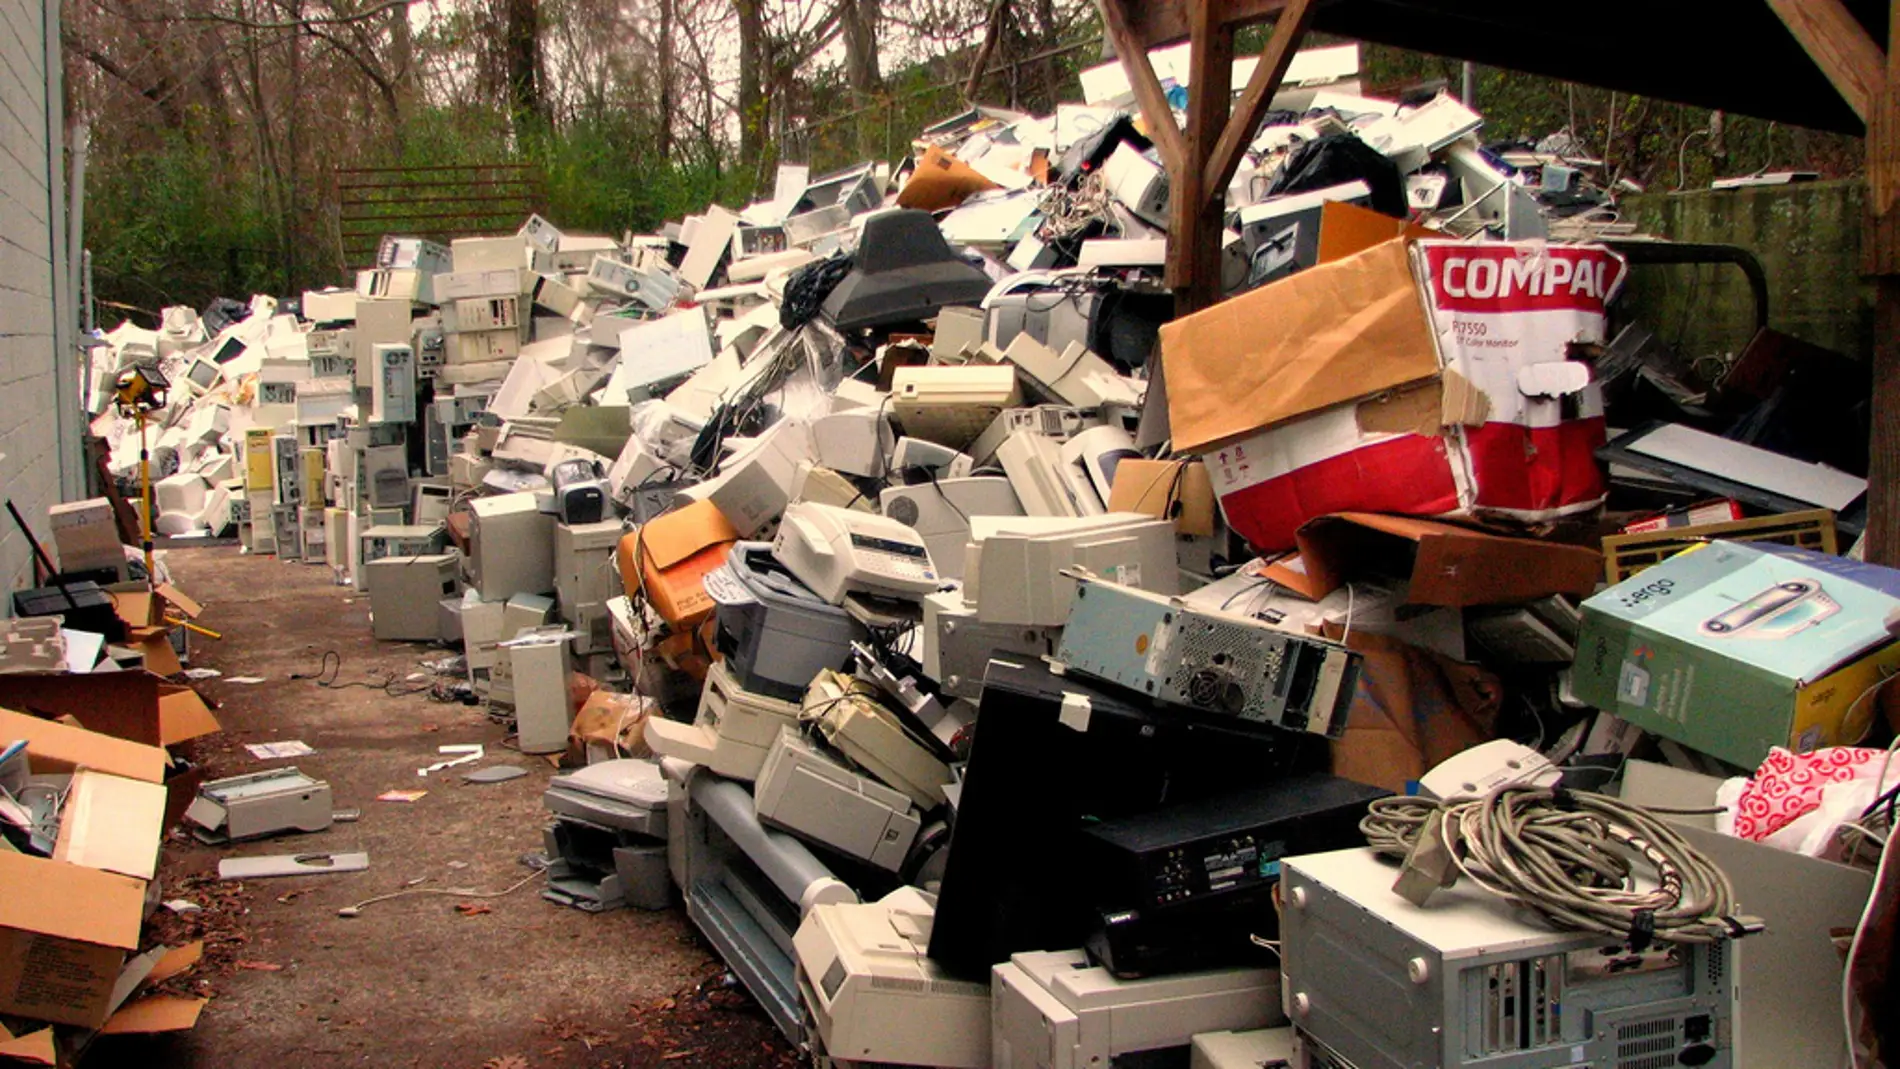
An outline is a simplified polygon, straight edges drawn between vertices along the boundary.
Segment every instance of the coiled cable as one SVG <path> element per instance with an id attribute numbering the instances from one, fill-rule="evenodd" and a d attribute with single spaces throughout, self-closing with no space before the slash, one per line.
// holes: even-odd
<path id="1" fill-rule="evenodd" d="M 1416 796 L 1374 800 L 1359 827 L 1375 851 L 1407 862 L 1398 890 L 1420 905 L 1433 886 L 1448 886 L 1462 875 L 1491 893 L 1535 911 L 1560 928 L 1599 933 L 1627 941 L 1639 950 L 1653 940 L 1705 944 L 1761 930 L 1761 921 L 1739 916 L 1733 886 L 1719 867 L 1649 809 L 1591 792 L 1513 785 L 1478 798 L 1441 801 Z M 1652 868 L 1656 886 L 1646 890 L 1636 887 L 1636 857 Z"/>

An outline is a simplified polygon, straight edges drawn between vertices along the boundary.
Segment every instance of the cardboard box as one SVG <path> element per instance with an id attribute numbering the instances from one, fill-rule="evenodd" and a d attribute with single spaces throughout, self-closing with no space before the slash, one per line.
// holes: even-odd
<path id="1" fill-rule="evenodd" d="M 0 1011 L 55 1023 L 97 1028 L 107 1020 L 127 954 L 138 947 L 146 883 L 155 870 L 166 804 L 164 751 L 0 708 L 0 736 L 25 740 L 34 774 L 73 772 L 53 859 L 0 850 L 0 970 Z"/>
<path id="2" fill-rule="evenodd" d="M 1627 270 L 1622 259 L 1603 247 L 1510 243 L 1468 244 L 1398 238 L 1274 283 L 1161 328 L 1168 406 L 1176 447 L 1205 454 L 1230 527 L 1261 551 L 1287 548 L 1301 521 L 1330 512 L 1351 511 L 1540 522 L 1596 508 L 1606 492 L 1594 451 L 1605 441 L 1601 396 L 1586 365 L 1568 359 L 1572 344 L 1604 340 L 1605 310 Z"/>
<path id="3" fill-rule="evenodd" d="M 1871 723 L 1876 703 L 1863 698 L 1900 667 L 1900 644 L 1892 644 L 1886 621 L 1900 606 L 1900 572 L 1775 544 L 1717 542 L 1679 554 L 1585 601 L 1573 681 L 1577 696 L 1642 728 L 1746 769 L 1754 769 L 1775 745 L 1799 752 L 1858 742 Z"/>
<path id="4" fill-rule="evenodd" d="M 1593 549 L 1534 539 L 1504 537 L 1440 522 L 1366 513 L 1344 513 L 1311 520 L 1296 533 L 1298 556 L 1274 562 L 1263 571 L 1267 578 L 1315 602 L 1356 577 L 1378 577 L 1407 583 L 1407 603 L 1453 607 L 1519 603 L 1559 593 L 1585 598 L 1594 591 L 1602 570 L 1602 555 Z"/>
<path id="5" fill-rule="evenodd" d="M 80 865 L 0 850 L 0 885 L 9 889 L 0 898 L 0 1012 L 56 1023 L 97 1029 L 109 1016 L 113 991 L 129 953 L 138 947 L 147 881 Z"/>
<path id="6" fill-rule="evenodd" d="M 1736 978 L 1744 1029 L 1737 1050 L 1736 1069 L 1781 1069 L 1792 1066 L 1830 1066 L 1843 1064 L 1846 1054 L 1840 1019 L 1842 964 L 1831 933 L 1855 928 L 1873 884 L 1869 872 L 1715 832 L 1712 817 L 1663 814 L 1692 845 L 1706 854 L 1730 877 L 1744 912 L 1766 921 L 1766 930 L 1741 941 Z M 1649 806 L 1690 809 L 1714 806 L 1719 779 L 1635 759 L 1626 763 L 1621 794 L 1626 801 Z"/>
<path id="7" fill-rule="evenodd" d="M 1108 512 L 1134 512 L 1153 517 L 1174 519 L 1177 533 L 1184 536 L 1209 537 L 1215 533 L 1215 501 L 1206 467 L 1198 459 L 1166 461 L 1124 458 L 1116 467 L 1108 508 Z"/>
<path id="8" fill-rule="evenodd" d="M 122 672 L 81 674 L 19 673 L 0 676 L 0 707 L 51 719 L 70 716 L 84 729 L 150 746 L 169 746 L 221 730 L 205 701 L 190 687 L 169 682 L 148 672 Z"/>
<path id="9" fill-rule="evenodd" d="M 705 575 L 724 564 L 731 548 L 741 535 L 710 501 L 699 501 L 660 517 L 622 537 L 615 554 L 626 595 L 637 603 L 643 596 L 663 619 L 680 632 L 691 629 L 712 614 L 715 604 L 702 585 Z"/>
<path id="10" fill-rule="evenodd" d="M 25 740 L 33 773 L 69 773 L 83 768 L 147 783 L 162 783 L 168 759 L 164 750 L 63 723 L 0 708 L 0 736 L 10 740 Z"/>
<path id="11" fill-rule="evenodd" d="M 60 569 L 67 573 L 110 568 L 123 574 L 125 563 L 124 547 L 120 541 L 115 515 L 109 501 L 104 497 L 53 505 L 47 511 Z"/>

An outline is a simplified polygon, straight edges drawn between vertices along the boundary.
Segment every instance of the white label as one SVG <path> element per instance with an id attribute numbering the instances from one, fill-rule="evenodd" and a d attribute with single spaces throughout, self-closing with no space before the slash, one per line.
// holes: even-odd
<path id="1" fill-rule="evenodd" d="M 1083 695 L 1065 692 L 1062 699 L 1059 715 L 1059 723 L 1080 733 L 1087 733 L 1092 715 L 1092 706 L 1089 699 Z"/>

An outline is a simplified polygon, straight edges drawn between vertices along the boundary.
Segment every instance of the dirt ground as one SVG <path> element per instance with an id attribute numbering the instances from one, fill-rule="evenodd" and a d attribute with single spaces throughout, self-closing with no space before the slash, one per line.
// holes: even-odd
<path id="1" fill-rule="evenodd" d="M 331 783 L 337 808 L 360 807 L 362 819 L 313 834 L 212 849 L 174 833 L 163 854 L 163 898 L 198 902 L 204 913 L 158 912 L 147 933 L 170 943 L 206 939 L 206 962 L 170 987 L 212 999 L 195 1032 L 100 1042 L 85 1063 L 221 1069 L 358 1066 L 464 1069 L 562 1069 L 657 1066 L 738 1069 L 793 1065 L 794 1053 L 697 935 L 680 907 L 658 914 L 627 910 L 591 915 L 542 900 L 539 876 L 502 898 L 422 893 L 371 905 L 352 918 L 336 911 L 376 895 L 407 889 L 501 891 L 532 875 L 519 858 L 542 849 L 542 790 L 554 769 L 501 745 L 506 731 L 479 707 L 435 702 L 425 695 L 392 696 L 378 685 L 326 689 L 312 679 L 326 650 L 339 655 L 338 683 L 403 678 L 445 652 L 425 645 L 376 642 L 369 633 L 368 598 L 331 584 L 329 569 L 240 554 L 235 546 L 171 550 L 168 558 L 176 583 L 206 605 L 201 624 L 223 633 L 222 642 L 194 639 L 192 664 L 224 673 L 199 685 L 219 707 L 224 734 L 197 743 L 196 757 L 215 777 L 291 765 Z M 229 883 L 215 880 L 219 858 L 309 852 L 368 851 L 366 872 Z M 437 746 L 481 742 L 489 755 L 480 763 L 419 778 L 416 770 L 437 760 Z M 301 739 L 316 753 L 291 760 L 257 760 L 243 745 Z M 528 776 L 496 785 L 465 784 L 460 773 L 494 764 L 521 765 Z M 413 804 L 376 800 L 386 790 L 422 788 L 429 793 Z M 264 678 L 253 686 L 228 681 L 244 675 Z"/>

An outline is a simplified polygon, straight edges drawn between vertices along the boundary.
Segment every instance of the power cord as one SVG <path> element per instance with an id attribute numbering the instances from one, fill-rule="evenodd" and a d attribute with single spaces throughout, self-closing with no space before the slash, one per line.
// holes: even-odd
<path id="1" fill-rule="evenodd" d="M 327 650 L 321 656 L 319 669 L 314 673 L 293 673 L 288 678 L 293 681 L 310 680 L 323 689 L 341 690 L 359 687 L 374 690 L 380 690 L 392 697 L 404 697 L 435 692 L 436 686 L 434 681 L 406 686 L 399 686 L 400 681 L 392 675 L 386 678 L 379 679 L 373 675 L 368 680 L 339 681 L 342 659 L 339 651 Z"/>
<path id="2" fill-rule="evenodd" d="M 1738 915 L 1733 886 L 1718 865 L 1652 813 L 1660 812 L 1592 792 L 1512 785 L 1475 799 L 1386 798 L 1373 801 L 1359 827 L 1375 851 L 1406 863 L 1395 891 L 1421 906 L 1432 892 L 1465 876 L 1488 892 L 1538 912 L 1559 928 L 1599 933 L 1629 942 L 1638 951 L 1654 940 L 1682 943 L 1711 943 L 1764 930 L 1760 919 Z M 1645 892 L 1634 888 L 1632 852 L 1653 868 L 1658 886 Z"/>

